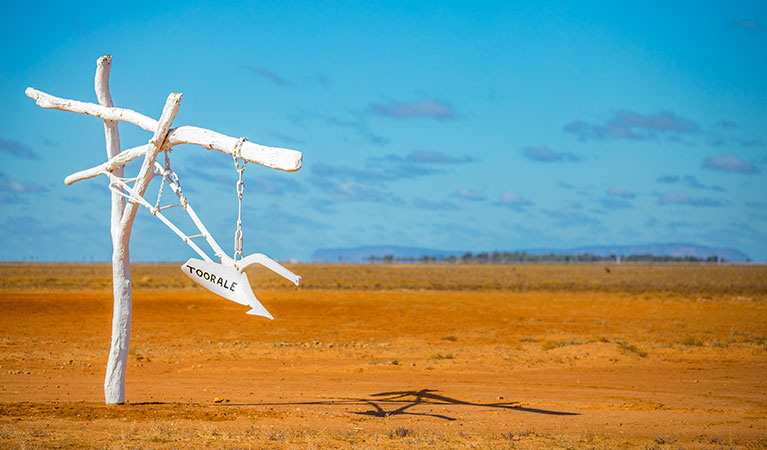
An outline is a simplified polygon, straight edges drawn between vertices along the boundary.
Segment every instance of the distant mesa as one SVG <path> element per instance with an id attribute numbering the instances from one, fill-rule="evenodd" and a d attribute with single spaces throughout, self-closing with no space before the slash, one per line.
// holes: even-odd
<path id="1" fill-rule="evenodd" d="M 658 257 L 668 256 L 678 258 L 691 257 L 701 259 L 716 257 L 731 262 L 751 262 L 749 256 L 736 249 L 728 248 L 716 248 L 693 244 L 675 243 L 665 243 L 661 244 L 585 246 L 567 249 L 538 248 L 513 250 L 512 252 L 524 252 L 531 255 L 581 255 L 586 254 L 604 257 L 612 255 L 619 255 L 625 258 L 632 255 L 652 255 Z M 394 260 L 417 260 L 424 256 L 445 259 L 452 257 L 459 258 L 468 250 L 455 251 L 413 247 L 391 246 L 365 246 L 353 248 L 329 248 L 316 250 L 311 257 L 314 262 L 340 263 L 357 263 L 368 262 L 373 258 L 384 261 L 389 257 Z"/>

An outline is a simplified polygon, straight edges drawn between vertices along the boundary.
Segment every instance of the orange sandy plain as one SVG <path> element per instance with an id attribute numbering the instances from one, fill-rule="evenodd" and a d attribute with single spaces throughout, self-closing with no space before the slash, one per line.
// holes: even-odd
<path id="1" fill-rule="evenodd" d="M 674 449 L 767 448 L 767 267 L 645 266 L 293 266 L 306 282 L 300 289 L 260 269 L 248 272 L 257 295 L 277 320 L 244 315 L 247 309 L 195 286 L 172 264 L 134 264 L 134 310 L 126 405 L 105 407 L 102 388 L 111 327 L 110 267 L 105 264 L 0 264 L 0 448 L 101 448 L 332 448 L 641 448 Z"/>

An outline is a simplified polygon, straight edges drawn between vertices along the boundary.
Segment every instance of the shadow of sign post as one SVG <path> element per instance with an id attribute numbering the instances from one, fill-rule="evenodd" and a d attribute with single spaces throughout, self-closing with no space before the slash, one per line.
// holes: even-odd
<path id="1" fill-rule="evenodd" d="M 352 414 L 384 418 L 400 415 L 426 416 L 448 421 L 453 421 L 458 419 L 445 414 L 417 411 L 413 410 L 418 407 L 450 406 L 488 408 L 557 416 L 576 416 L 580 413 L 524 407 L 518 402 L 506 402 L 482 403 L 465 401 L 443 395 L 434 389 L 383 392 L 372 394 L 367 398 L 349 398 L 333 400 L 321 400 L 317 401 L 238 404 L 219 405 L 225 407 L 252 406 L 297 406 L 301 405 L 332 406 L 366 406 L 373 409 L 362 411 L 347 411 Z"/>
<path id="2" fill-rule="evenodd" d="M 370 395 L 376 399 L 363 400 L 375 409 L 361 412 L 354 412 L 354 414 L 384 417 L 399 415 L 413 415 L 428 416 L 451 421 L 456 419 L 447 415 L 421 412 L 413 412 L 408 410 L 418 406 L 435 406 L 439 405 L 464 406 L 504 409 L 509 410 L 557 416 L 570 416 L 579 415 L 578 413 L 548 410 L 524 407 L 517 402 L 478 403 L 465 401 L 439 394 L 437 390 L 431 389 L 385 392 Z M 385 410 L 386 405 L 394 408 Z"/>

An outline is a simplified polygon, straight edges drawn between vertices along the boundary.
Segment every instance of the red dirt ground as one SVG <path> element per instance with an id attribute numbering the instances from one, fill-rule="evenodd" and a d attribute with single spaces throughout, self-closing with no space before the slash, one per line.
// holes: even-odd
<path id="1" fill-rule="evenodd" d="M 486 286 L 467 280 L 488 275 L 484 268 L 445 268 L 346 266 L 302 267 L 314 277 L 343 280 L 358 272 L 351 286 L 288 288 L 255 289 L 256 295 L 275 317 L 275 321 L 244 315 L 246 308 L 192 287 L 135 288 L 126 406 L 103 406 L 103 383 L 111 322 L 111 292 L 108 287 L 85 288 L 108 275 L 108 266 L 75 268 L 68 289 L 49 276 L 56 266 L 29 265 L 22 272 L 17 266 L 0 265 L 0 302 L 0 448 L 70 447 L 386 448 L 767 448 L 767 268 L 687 269 L 684 283 L 666 273 L 677 269 L 614 268 L 608 273 L 601 267 L 498 267 Z M 175 265 L 136 267 L 133 280 L 174 273 Z M 520 277 L 533 285 L 519 288 L 500 281 Z M 551 282 L 555 276 L 573 283 L 569 290 Z"/>

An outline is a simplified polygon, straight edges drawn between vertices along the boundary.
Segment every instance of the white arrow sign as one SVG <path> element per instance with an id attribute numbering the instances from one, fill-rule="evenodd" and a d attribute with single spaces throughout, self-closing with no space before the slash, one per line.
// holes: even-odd
<path id="1" fill-rule="evenodd" d="M 194 281 L 214 293 L 227 299 L 252 308 L 247 314 L 261 316 L 273 319 L 272 315 L 266 310 L 253 293 L 248 278 L 244 272 L 240 272 L 233 267 L 211 262 L 191 258 L 180 267 L 184 273 Z"/>

